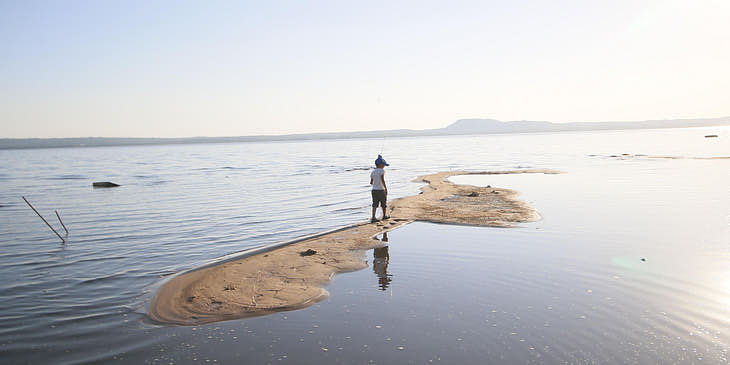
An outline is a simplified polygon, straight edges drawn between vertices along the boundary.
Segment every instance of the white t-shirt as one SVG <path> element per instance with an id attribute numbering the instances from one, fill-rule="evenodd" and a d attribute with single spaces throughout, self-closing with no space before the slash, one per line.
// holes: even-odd
<path id="1" fill-rule="evenodd" d="M 384 169 L 380 168 L 375 168 L 371 173 L 370 177 L 373 181 L 372 190 L 385 190 L 385 187 L 384 187 L 382 182 L 381 177 L 385 175 L 385 173 Z"/>

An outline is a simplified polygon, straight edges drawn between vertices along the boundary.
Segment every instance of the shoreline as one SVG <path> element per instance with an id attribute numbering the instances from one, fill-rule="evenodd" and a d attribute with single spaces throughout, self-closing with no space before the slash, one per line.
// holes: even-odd
<path id="1" fill-rule="evenodd" d="M 252 249 L 172 277 L 158 288 L 149 306 L 149 317 L 155 322 L 168 324 L 191 325 L 270 314 L 275 312 L 293 310 L 307 307 L 326 298 L 329 294 L 323 287 L 338 273 L 359 270 L 367 267 L 364 257 L 366 250 L 384 245 L 373 237 L 416 221 L 451 224 L 497 227 L 509 227 L 517 223 L 539 220 L 539 215 L 534 208 L 515 198 L 520 193 L 509 189 L 454 184 L 446 179 L 459 175 L 492 175 L 533 173 L 556 174 L 561 172 L 544 169 L 504 171 L 450 171 L 421 176 L 413 181 L 426 183 L 419 194 L 400 198 L 389 202 L 391 219 L 375 223 L 365 222 L 286 242 Z M 303 256 L 299 253 L 314 249 L 315 254 Z"/>

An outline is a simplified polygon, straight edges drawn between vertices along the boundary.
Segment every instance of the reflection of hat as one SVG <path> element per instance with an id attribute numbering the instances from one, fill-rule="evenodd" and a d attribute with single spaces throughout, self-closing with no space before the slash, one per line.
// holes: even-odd
<path id="1" fill-rule="evenodd" d="M 389 165 L 381 155 L 378 155 L 377 159 L 375 160 L 375 164 L 377 165 L 381 165 L 389 166 Z"/>

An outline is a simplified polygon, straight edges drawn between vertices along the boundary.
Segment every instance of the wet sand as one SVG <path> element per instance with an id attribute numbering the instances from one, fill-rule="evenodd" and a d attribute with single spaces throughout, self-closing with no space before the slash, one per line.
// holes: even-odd
<path id="1" fill-rule="evenodd" d="M 507 227 L 517 223 L 537 220 L 540 216 L 532 207 L 516 198 L 517 192 L 506 189 L 452 184 L 446 178 L 458 175 L 487 175 L 533 173 L 556 174 L 556 170 L 525 170 L 475 172 L 459 171 L 442 172 L 419 177 L 416 181 L 429 183 L 421 189 L 421 194 L 402 198 L 389 202 L 391 219 L 375 223 L 363 223 L 347 229 L 301 241 L 267 252 L 192 271 L 173 277 L 159 288 L 150 305 L 149 317 L 158 322 L 185 325 L 190 325 L 255 316 L 307 307 L 326 298 L 329 293 L 323 288 L 336 273 L 358 270 L 368 266 L 364 258 L 365 250 L 381 246 L 382 242 L 372 239 L 378 234 L 392 230 L 414 221 L 482 226 Z M 301 255 L 309 250 L 317 251 L 309 255 Z"/>

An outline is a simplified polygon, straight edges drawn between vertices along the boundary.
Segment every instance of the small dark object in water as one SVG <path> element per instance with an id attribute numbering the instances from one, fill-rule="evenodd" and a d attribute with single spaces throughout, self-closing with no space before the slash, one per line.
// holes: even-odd
<path id="1" fill-rule="evenodd" d="M 317 253 L 317 251 L 310 249 L 308 249 L 308 250 L 300 252 L 300 256 L 309 256 L 313 255 Z"/>
<path id="2" fill-rule="evenodd" d="M 641 258 L 642 263 L 643 262 L 646 262 L 646 258 Z"/>
<path id="3" fill-rule="evenodd" d="M 92 186 L 95 187 L 119 187 L 120 185 L 110 182 L 93 182 Z"/>
<path id="4" fill-rule="evenodd" d="M 712 135 L 705 135 L 705 138 L 717 138 L 718 136 L 719 135 L 714 135 L 714 134 Z"/>
<path id="5" fill-rule="evenodd" d="M 479 193 L 477 192 L 473 192 L 467 195 L 470 197 L 478 197 L 479 195 Z"/>
<path id="6" fill-rule="evenodd" d="M 491 188 L 491 185 L 487 185 L 486 188 Z"/>

